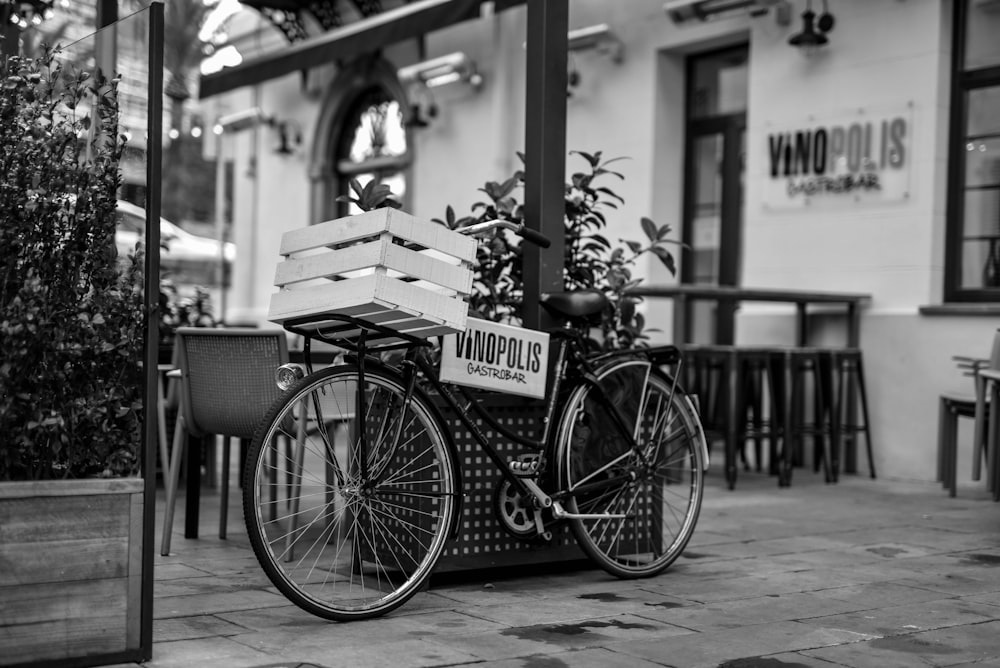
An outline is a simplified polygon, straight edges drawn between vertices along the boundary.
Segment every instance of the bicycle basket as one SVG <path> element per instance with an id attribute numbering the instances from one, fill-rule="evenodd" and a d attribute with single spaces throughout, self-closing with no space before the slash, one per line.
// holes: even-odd
<path id="1" fill-rule="evenodd" d="M 399 210 L 383 208 L 290 231 L 283 235 L 279 252 L 282 257 L 276 268 L 275 284 L 280 290 L 271 296 L 268 318 L 271 322 L 314 332 L 322 338 L 351 340 L 362 331 L 357 325 L 345 326 L 342 315 L 414 337 L 426 338 L 465 330 L 467 314 L 466 298 L 471 290 L 472 280 L 471 262 L 475 259 L 477 244 L 474 240 L 439 225 L 421 220 Z"/>

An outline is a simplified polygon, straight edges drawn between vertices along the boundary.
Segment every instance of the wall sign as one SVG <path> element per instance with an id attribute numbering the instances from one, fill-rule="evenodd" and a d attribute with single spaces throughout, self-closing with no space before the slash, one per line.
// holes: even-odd
<path id="1" fill-rule="evenodd" d="M 909 105 L 895 113 L 869 113 L 862 109 L 855 113 L 821 117 L 810 117 L 801 123 L 767 123 L 766 128 L 764 154 L 766 162 L 764 177 L 763 202 L 765 207 L 792 208 L 808 205 L 827 205 L 864 202 L 899 202 L 909 197 L 909 182 L 912 159 L 912 109 Z"/>
<path id="2" fill-rule="evenodd" d="M 549 334 L 533 330 L 472 318 L 468 318 L 466 331 L 443 337 L 441 361 L 439 376 L 442 381 L 483 389 L 544 399 L 548 366 Z"/>

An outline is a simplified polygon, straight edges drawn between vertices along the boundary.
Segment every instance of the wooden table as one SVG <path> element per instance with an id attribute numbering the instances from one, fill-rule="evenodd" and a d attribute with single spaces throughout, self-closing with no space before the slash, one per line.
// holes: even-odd
<path id="1" fill-rule="evenodd" d="M 713 344 L 732 346 L 735 338 L 734 315 L 736 305 L 742 302 L 767 302 L 796 304 L 795 345 L 802 347 L 808 344 L 809 306 L 814 305 L 839 305 L 844 307 L 847 318 L 845 344 L 847 348 L 858 348 L 860 341 L 860 307 L 872 301 L 870 294 L 786 289 L 684 284 L 668 286 L 647 286 L 634 288 L 628 293 L 647 298 L 669 298 L 674 301 L 673 326 L 673 342 L 679 346 L 689 342 L 686 319 L 688 302 L 695 301 L 714 301 L 720 305 L 721 318 L 729 318 L 716 324 Z M 725 437 L 725 474 L 730 489 L 734 488 L 737 474 L 738 432 L 736 421 L 736 370 L 734 349 L 732 358 L 728 360 L 725 371 L 728 377 L 726 400 L 726 413 L 728 420 Z M 856 454 L 853 440 L 845 450 L 845 469 L 850 472 L 856 469 Z M 855 407 L 852 387 L 848 396 L 848 420 L 853 422 Z M 791 413 L 786 410 L 786 417 Z"/>
<path id="2" fill-rule="evenodd" d="M 669 286 L 643 286 L 632 289 L 629 294 L 646 297 L 674 299 L 674 343 L 678 344 L 687 342 L 686 319 L 687 304 L 692 301 L 714 301 L 722 305 L 735 305 L 741 302 L 764 302 L 791 303 L 796 305 L 796 345 L 803 346 L 807 344 L 809 305 L 844 305 L 847 317 L 846 347 L 858 347 L 860 338 L 860 318 L 859 307 L 871 301 L 871 294 L 768 288 L 684 284 Z M 728 336 L 726 340 L 714 340 L 715 344 L 733 344 L 732 336 Z M 730 325 L 728 332 L 734 331 Z"/>

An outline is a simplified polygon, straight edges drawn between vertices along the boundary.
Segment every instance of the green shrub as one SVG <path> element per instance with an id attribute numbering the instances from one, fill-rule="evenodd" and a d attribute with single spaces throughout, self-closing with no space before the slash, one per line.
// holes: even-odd
<path id="1" fill-rule="evenodd" d="M 622 181 L 625 176 L 607 167 L 621 158 L 604 160 L 601 152 L 587 153 L 574 151 L 586 164 L 586 169 L 573 173 L 564 190 L 565 210 L 564 225 L 565 241 L 563 282 L 565 290 L 599 290 L 609 298 L 608 306 L 594 324 L 600 331 L 601 341 L 596 344 L 604 349 L 628 348 L 643 344 L 647 337 L 643 315 L 635 308 L 642 298 L 627 293 L 640 282 L 631 275 L 636 260 L 646 253 L 654 253 L 673 275 L 676 271 L 674 257 L 666 246 L 677 242 L 667 239 L 672 229 L 667 225 L 659 226 L 646 217 L 639 220 L 644 241 L 620 240 L 617 245 L 605 237 L 606 209 L 615 209 L 624 200 L 604 183 L 611 177 Z M 523 298 L 523 265 L 521 243 L 511 240 L 502 230 L 496 230 L 480 248 L 473 276 L 473 291 L 469 300 L 471 311 L 484 318 L 500 322 L 520 323 Z M 502 183 L 488 181 L 481 190 L 490 200 L 473 204 L 471 215 L 459 218 L 449 205 L 444 218 L 434 221 L 454 229 L 497 218 L 525 224 L 523 208 L 513 195 L 523 185 L 524 173 L 518 171 Z"/>
<path id="2" fill-rule="evenodd" d="M 53 53 L 34 59 L 9 56 L 0 66 L 0 361 L 0 479 L 64 478 L 134 473 L 140 440 L 141 374 L 139 363 L 143 344 L 142 253 L 120 268 L 114 241 L 116 196 L 120 183 L 119 164 L 125 142 L 118 132 L 117 81 L 62 67 Z"/>

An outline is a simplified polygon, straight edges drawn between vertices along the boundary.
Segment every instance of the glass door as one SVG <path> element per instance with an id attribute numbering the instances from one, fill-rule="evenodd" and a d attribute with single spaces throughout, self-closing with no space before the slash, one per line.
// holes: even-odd
<path id="1" fill-rule="evenodd" d="M 746 46 L 694 57 L 689 62 L 688 107 L 683 238 L 690 250 L 686 251 L 681 273 L 682 283 L 709 285 L 735 285 L 739 283 L 742 242 L 742 223 L 746 112 L 747 50 Z M 731 343 L 734 337 L 733 324 L 734 305 L 719 305 L 710 301 L 694 301 L 685 305 L 685 341 Z"/>

